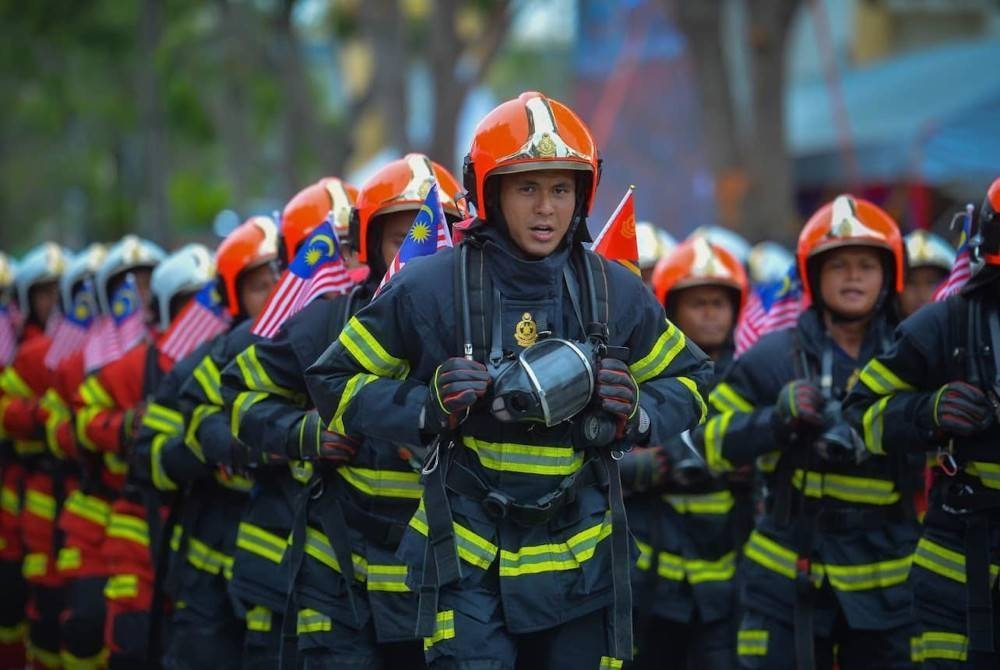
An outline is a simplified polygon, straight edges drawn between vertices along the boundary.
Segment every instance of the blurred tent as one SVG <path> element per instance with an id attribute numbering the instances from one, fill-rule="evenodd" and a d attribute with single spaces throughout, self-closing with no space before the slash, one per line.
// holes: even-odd
<path id="1" fill-rule="evenodd" d="M 799 188 L 901 183 L 917 183 L 964 192 L 1000 175 L 1000 67 L 1000 39 L 993 39 L 959 43 L 910 54 L 844 73 L 837 87 L 822 80 L 792 86 L 788 92 L 788 137 L 795 159 L 795 171 Z"/>

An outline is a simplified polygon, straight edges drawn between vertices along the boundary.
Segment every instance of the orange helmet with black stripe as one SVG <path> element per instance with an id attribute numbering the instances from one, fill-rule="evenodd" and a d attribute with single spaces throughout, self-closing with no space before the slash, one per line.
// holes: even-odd
<path id="1" fill-rule="evenodd" d="M 687 240 L 658 262 L 653 272 L 652 281 L 653 289 L 658 301 L 669 308 L 672 293 L 684 289 L 699 286 L 717 286 L 733 290 L 735 299 L 734 304 L 737 309 L 737 319 L 742 310 L 748 293 L 748 281 L 744 267 L 735 256 L 720 246 L 713 244 L 700 235 Z"/>
<path id="2" fill-rule="evenodd" d="M 887 263 L 886 290 L 897 294 L 903 290 L 905 267 L 904 263 L 905 253 L 901 234 L 897 224 L 889 214 L 872 202 L 849 195 L 841 195 L 831 202 L 824 205 L 811 217 L 801 232 L 798 240 L 797 259 L 806 304 L 812 304 L 818 297 L 818 287 L 814 285 L 818 278 L 819 267 L 816 259 L 825 252 L 838 248 L 852 246 L 865 246 L 883 250 Z"/>
<path id="3" fill-rule="evenodd" d="M 232 231 L 220 244 L 216 253 L 216 263 L 218 280 L 220 284 L 220 293 L 225 301 L 228 313 L 235 317 L 240 315 L 241 311 L 238 288 L 238 282 L 242 274 L 247 271 L 278 260 L 278 229 L 273 220 L 266 216 L 256 216 L 250 218 Z"/>
<path id="4" fill-rule="evenodd" d="M 332 177 L 326 177 L 304 188 L 291 198 L 282 211 L 280 229 L 280 244 L 282 258 L 285 264 L 290 264 L 302 242 L 330 216 L 337 236 L 343 242 L 348 236 L 350 215 L 358 194 L 357 188 L 338 178 Z"/>

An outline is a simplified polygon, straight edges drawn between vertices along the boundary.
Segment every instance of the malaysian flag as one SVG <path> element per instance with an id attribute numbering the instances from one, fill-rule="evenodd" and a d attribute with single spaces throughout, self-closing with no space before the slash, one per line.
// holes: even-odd
<path id="1" fill-rule="evenodd" d="M 287 320 L 317 298 L 328 293 L 346 293 L 352 284 L 341 254 L 339 243 L 331 222 L 328 220 L 315 229 L 300 248 L 292 262 L 270 294 L 267 302 L 251 328 L 252 333 L 261 337 L 272 338 Z"/>
<path id="2" fill-rule="evenodd" d="M 439 198 L 437 183 L 433 183 L 404 240 L 375 293 L 376 297 L 392 277 L 402 269 L 408 261 L 415 257 L 430 255 L 441 249 L 453 246 Z"/>
<path id="3" fill-rule="evenodd" d="M 60 320 L 58 327 L 52 337 L 52 343 L 47 352 L 44 361 L 45 366 L 51 370 L 55 370 L 61 361 L 83 348 L 87 341 L 88 334 L 97 314 L 97 303 L 95 290 L 92 282 L 88 279 L 77 292 L 75 296 L 69 313 Z"/>
<path id="4" fill-rule="evenodd" d="M 796 267 L 793 263 L 785 277 L 758 287 L 752 292 L 736 330 L 735 338 L 736 348 L 735 355 L 738 356 L 751 347 L 765 334 L 793 327 L 803 309 L 803 293 Z"/>
<path id="5" fill-rule="evenodd" d="M 93 326 L 84 349 L 84 366 L 88 373 L 98 369 L 117 359 L 144 340 L 148 332 L 145 323 L 145 312 L 141 303 L 134 275 L 129 273 L 123 283 L 116 290 L 112 296 L 111 305 L 111 315 L 101 315 Z"/>
<path id="6" fill-rule="evenodd" d="M 181 360 L 203 343 L 226 331 L 230 325 L 230 316 L 225 312 L 215 281 L 210 281 L 187 303 L 161 338 L 159 346 L 160 352 L 176 362 Z"/>
<path id="7" fill-rule="evenodd" d="M 6 367 L 13 361 L 17 347 L 17 330 L 15 322 L 10 309 L 4 305 L 0 305 L 0 367 Z"/>
<path id="8" fill-rule="evenodd" d="M 969 246 L 969 238 L 971 230 L 974 207 L 972 204 L 967 204 L 963 215 L 955 215 L 963 218 L 963 227 L 957 254 L 953 265 L 947 277 L 936 290 L 933 296 L 933 301 L 942 301 L 954 295 L 958 294 L 971 277 L 971 252 Z"/>

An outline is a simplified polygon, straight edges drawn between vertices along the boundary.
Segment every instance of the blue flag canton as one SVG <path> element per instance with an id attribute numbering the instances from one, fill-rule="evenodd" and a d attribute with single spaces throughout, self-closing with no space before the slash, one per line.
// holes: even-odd
<path id="1" fill-rule="evenodd" d="M 221 295 L 218 290 L 218 285 L 215 280 L 211 280 L 202 287 L 195 296 L 195 300 L 203 307 L 218 315 L 221 315 L 223 308 Z"/>
<path id="2" fill-rule="evenodd" d="M 320 268 L 341 258 L 341 254 L 338 240 L 331 223 L 327 220 L 313 231 L 299 250 L 289 267 L 291 272 L 301 278 L 306 279 L 313 277 Z"/>
<path id="3" fill-rule="evenodd" d="M 796 265 L 792 264 L 784 277 L 762 285 L 758 287 L 757 292 L 765 311 L 769 311 L 774 304 L 789 299 L 796 299 L 801 296 L 802 288 Z"/>
<path id="4" fill-rule="evenodd" d="M 121 285 L 117 288 L 112 297 L 111 305 L 112 317 L 117 325 L 131 316 L 137 313 L 141 308 L 137 285 L 134 276 L 129 274 Z"/>
<path id="5" fill-rule="evenodd" d="M 433 183 L 426 196 L 399 250 L 398 255 L 399 260 L 404 263 L 415 257 L 433 254 L 437 249 L 437 236 L 439 227 L 446 224 L 442 219 L 442 211 L 439 200 L 437 183 Z"/>
<path id="6" fill-rule="evenodd" d="M 65 315 L 65 318 L 75 325 L 84 328 L 89 327 L 96 315 L 97 307 L 96 294 L 92 282 L 87 281 L 76 293 L 69 313 Z"/>

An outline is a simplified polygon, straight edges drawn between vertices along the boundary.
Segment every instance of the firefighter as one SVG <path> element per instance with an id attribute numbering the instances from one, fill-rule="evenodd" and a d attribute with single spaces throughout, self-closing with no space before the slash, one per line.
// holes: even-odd
<path id="1" fill-rule="evenodd" d="M 424 493 L 396 554 L 406 562 L 406 586 L 420 595 L 414 630 L 424 637 L 425 656 L 431 667 L 618 667 L 631 653 L 630 545 L 616 462 L 610 455 L 630 443 L 660 443 L 703 418 L 702 391 L 710 373 L 710 363 L 665 316 L 637 275 L 585 251 L 586 223 L 601 167 L 590 131 L 569 108 L 534 91 L 499 105 L 479 123 L 465 164 L 464 183 L 477 212 L 457 248 L 410 261 L 370 305 L 355 315 L 306 376 L 324 424 L 343 434 L 364 439 L 358 461 L 368 445 L 387 440 L 420 455 L 426 447 Z M 390 487 L 394 480 L 383 476 L 366 485 Z M 531 383 L 529 371 L 545 371 Z"/>
<path id="2" fill-rule="evenodd" d="M 872 458 L 924 454 L 928 449 L 938 451 L 929 505 L 921 537 L 913 555 L 910 576 L 918 634 L 913 647 L 914 660 L 926 668 L 996 668 L 1000 663 L 996 636 L 1000 623 L 996 610 L 996 567 L 1000 553 L 997 530 L 1000 506 L 1000 454 L 996 451 L 1000 430 L 997 423 L 997 347 L 1000 342 L 1000 318 L 997 303 L 997 284 L 1000 272 L 1000 178 L 992 183 L 980 211 L 972 238 L 980 243 L 972 249 L 973 275 L 959 295 L 926 306 L 899 326 L 892 347 L 867 363 L 846 404 L 847 415 L 863 436 Z"/>
<path id="3" fill-rule="evenodd" d="M 84 415 L 93 415 L 84 429 L 97 450 L 115 455 L 126 467 L 120 473 L 116 494 L 110 502 L 107 529 L 100 549 L 108 579 L 103 592 L 106 600 L 105 637 L 111 668 L 146 668 L 146 654 L 153 589 L 153 569 L 151 557 L 151 537 L 155 537 L 160 515 L 159 503 L 138 486 L 128 469 L 139 428 L 147 412 L 147 402 L 167 370 L 157 348 L 145 339 L 85 379 L 81 392 L 88 400 Z M 209 252 L 201 245 L 187 245 L 163 259 L 151 272 L 149 283 L 151 300 L 150 311 L 159 312 L 154 329 L 165 328 L 161 306 L 175 297 L 183 300 L 210 278 L 213 268 Z M 113 263 L 116 255 L 113 249 L 108 259 Z M 134 272 L 133 260 L 126 271 Z"/>
<path id="4" fill-rule="evenodd" d="M 233 323 L 230 330 L 214 340 L 181 387 L 179 397 L 183 418 L 185 446 L 211 469 L 212 476 L 186 481 L 170 474 L 170 479 L 184 489 L 166 589 L 175 605 L 170 621 L 171 629 L 164 665 L 173 668 L 240 668 L 246 623 L 228 595 L 238 524 L 252 483 L 246 478 L 247 449 L 233 437 L 222 407 L 220 392 L 220 370 L 255 340 L 249 327 L 264 306 L 277 278 L 278 230 L 271 218 L 255 215 L 240 225 L 218 246 L 216 261 L 220 294 Z"/>
<path id="5" fill-rule="evenodd" d="M 75 478 L 66 466 L 48 452 L 44 437 L 44 417 L 40 402 L 52 378 L 43 361 L 52 340 L 44 332 L 59 311 L 59 278 L 69 262 L 68 254 L 55 243 L 46 243 L 28 252 L 19 264 L 15 282 L 18 305 L 25 322 L 15 358 L 0 377 L 0 431 L 13 440 L 17 465 L 11 463 L 4 471 L 6 492 L 4 502 L 5 516 L 17 514 L 16 525 L 6 527 L 19 533 L 5 568 L 19 567 L 28 588 L 26 615 L 28 628 L 27 655 L 29 662 L 42 667 L 60 667 L 59 623 L 63 594 L 56 569 L 57 537 L 55 523 L 57 513 L 66 495 L 75 486 Z M 18 602 L 22 588 L 15 577 L 11 582 L 11 601 Z M 2 625 L 17 628 L 19 621 L 7 621 Z"/>
<path id="6" fill-rule="evenodd" d="M 641 553 L 633 578 L 639 651 L 635 668 L 733 668 L 736 664 L 735 574 L 738 551 L 749 531 L 753 498 L 745 478 L 735 481 L 712 475 L 700 454 L 702 435 L 697 430 L 662 445 L 632 448 L 621 464 L 623 486 L 630 492 L 629 520 Z M 734 329 L 748 290 L 746 274 L 740 262 L 728 252 L 699 236 L 685 242 L 657 264 L 652 280 L 655 296 L 665 307 L 669 319 L 714 360 L 716 379 L 722 378 L 732 361 Z"/>
<path id="7" fill-rule="evenodd" d="M 311 489 L 316 500 L 299 486 L 297 514 L 308 516 L 302 571 L 296 571 L 294 621 L 288 627 L 297 634 L 306 667 L 352 667 L 381 662 L 387 667 L 419 667 L 423 660 L 420 645 L 392 644 L 416 638 L 407 617 L 415 615 L 415 598 L 399 580 L 386 579 L 401 565 L 393 556 L 400 533 L 387 533 L 387 528 L 401 530 L 413 512 L 419 492 L 415 486 L 370 486 L 386 470 L 385 478 L 415 483 L 418 475 L 393 445 L 380 445 L 382 457 L 343 465 L 355 446 L 330 431 L 319 433 L 309 429 L 320 421 L 305 385 L 304 370 L 320 356 L 350 317 L 368 303 L 423 202 L 427 186 L 437 181 L 445 214 L 454 222 L 464 214 L 455 200 L 461 187 L 444 168 L 420 154 L 411 154 L 379 169 L 364 185 L 351 212 L 356 247 L 371 270 L 366 282 L 346 296 L 314 303 L 291 319 L 276 340 L 252 346 L 223 372 L 223 393 L 234 410 L 253 398 L 261 398 L 233 417 L 238 437 L 273 460 L 305 457 L 319 471 Z M 329 508 L 343 499 L 346 528 L 332 530 L 330 534 L 350 535 L 354 553 L 366 560 L 367 572 L 361 574 L 354 598 L 366 603 L 372 614 L 365 622 L 346 617 L 343 577 L 329 559 L 335 554 L 325 529 L 334 527 Z M 274 537 L 287 537 L 292 527 L 261 529 Z M 284 597 L 278 612 L 284 614 Z M 276 622 L 273 610 L 267 617 Z"/>
<path id="8" fill-rule="evenodd" d="M 907 269 L 904 288 L 900 295 L 901 317 L 906 318 L 932 300 L 935 290 L 949 274 L 955 261 L 956 253 L 953 247 L 941 237 L 924 230 L 915 230 L 904 237 L 907 256 Z"/>
<path id="9" fill-rule="evenodd" d="M 897 225 L 884 211 L 867 201 L 844 194 L 816 211 L 800 234 L 797 255 L 806 308 L 794 328 L 768 334 L 736 361 L 726 378 L 709 396 L 715 414 L 704 427 L 707 463 L 719 472 L 755 462 L 766 482 L 765 512 L 747 542 L 741 567 L 743 616 L 736 644 L 740 662 L 746 668 L 830 668 L 836 661 L 841 669 L 909 667 L 909 647 L 912 625 L 906 576 L 918 529 L 913 504 L 922 463 L 886 456 L 866 455 L 858 437 L 841 416 L 840 404 L 863 362 L 885 349 L 894 322 L 894 299 L 903 286 L 903 247 Z"/>

